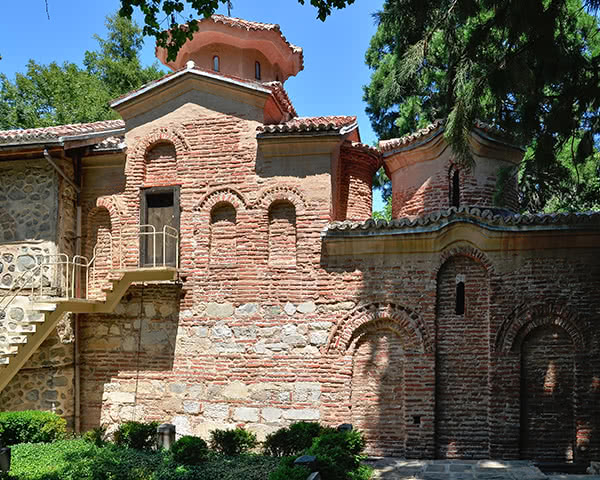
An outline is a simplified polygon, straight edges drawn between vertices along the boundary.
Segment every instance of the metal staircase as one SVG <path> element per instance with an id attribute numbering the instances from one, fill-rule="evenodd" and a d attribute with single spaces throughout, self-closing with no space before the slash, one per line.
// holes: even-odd
<path id="1" fill-rule="evenodd" d="M 4 323 L 4 332 L 0 334 L 0 393 L 54 330 L 62 318 L 69 313 L 111 313 L 132 284 L 140 282 L 154 282 L 173 281 L 177 279 L 179 238 L 177 231 L 168 226 L 158 232 L 150 225 L 139 225 L 136 234 L 123 235 L 118 241 L 117 258 L 113 255 L 115 239 L 109 236 L 109 243 L 104 245 L 110 253 L 109 265 L 98 266 L 99 250 L 95 247 L 91 261 L 79 255 L 71 258 L 63 254 L 38 257 L 38 263 L 15 281 L 16 288 L 0 298 L 0 322 Z M 27 297 L 29 301 L 27 319 L 12 329 L 7 329 L 9 307 L 19 297 Z M 141 240 L 152 243 L 149 265 L 140 266 L 139 247 Z M 174 265 L 167 264 L 167 246 L 175 248 Z M 157 249 L 156 244 L 163 247 Z"/>

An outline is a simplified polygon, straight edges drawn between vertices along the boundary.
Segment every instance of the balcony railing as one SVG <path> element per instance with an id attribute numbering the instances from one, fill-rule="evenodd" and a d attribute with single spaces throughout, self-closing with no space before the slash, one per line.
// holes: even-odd
<path id="1" fill-rule="evenodd" d="M 34 301 L 50 298 L 55 301 L 78 299 L 98 299 L 102 294 L 101 288 L 107 284 L 109 273 L 115 269 L 115 265 L 124 270 L 129 269 L 167 267 L 179 268 L 179 231 L 169 226 L 157 231 L 153 225 L 138 225 L 135 232 L 128 233 L 116 238 L 106 231 L 97 242 L 91 259 L 78 255 L 71 257 L 64 254 L 38 256 L 34 265 L 19 276 L 14 283 L 15 287 L 0 298 L 0 312 L 5 311 L 17 297 L 26 295 Z M 135 258 L 135 262 L 128 261 Z M 116 243 L 117 249 L 113 248 Z"/>

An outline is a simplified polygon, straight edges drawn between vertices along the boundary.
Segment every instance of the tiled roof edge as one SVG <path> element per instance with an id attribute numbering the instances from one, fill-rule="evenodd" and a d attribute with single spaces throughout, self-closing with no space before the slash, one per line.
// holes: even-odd
<path id="1" fill-rule="evenodd" d="M 533 229 L 548 229 L 592 226 L 596 229 L 600 229 L 600 212 L 592 212 L 537 214 L 516 214 L 501 210 L 482 207 L 451 207 L 433 213 L 417 217 L 407 217 L 396 219 L 390 221 L 369 219 L 363 222 L 344 221 L 331 223 L 324 232 L 324 237 L 333 234 L 370 234 L 402 232 L 410 233 L 426 227 L 442 227 L 451 223 L 462 222 L 473 223 L 501 230 L 521 230 L 530 227 L 543 227 Z"/>

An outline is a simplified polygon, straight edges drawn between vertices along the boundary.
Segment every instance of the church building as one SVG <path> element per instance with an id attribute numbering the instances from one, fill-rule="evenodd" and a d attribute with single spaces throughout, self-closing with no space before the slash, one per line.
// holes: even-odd
<path id="1" fill-rule="evenodd" d="M 581 462 L 600 456 L 600 213 L 518 215 L 517 179 L 497 182 L 503 171 L 520 164 L 524 151 L 506 135 L 483 123 L 475 125 L 469 139 L 475 166 L 461 167 L 445 138 L 442 120 L 403 138 L 381 141 L 377 149 L 362 143 L 356 116 L 298 117 L 284 83 L 303 69 L 303 51 L 285 38 L 278 26 L 216 15 L 199 22 L 199 30 L 171 63 L 161 48 L 157 57 L 172 73 L 111 102 L 123 120 L 0 132 L 0 410 L 43 409 L 61 414 L 75 432 L 131 420 L 175 423 L 178 433 L 206 437 L 215 428 L 243 426 L 261 437 L 295 421 L 318 421 L 332 426 L 348 422 L 365 433 L 369 454 L 415 458 L 486 458 Z M 372 176 L 382 165 L 393 182 L 393 220 L 372 220 Z"/>

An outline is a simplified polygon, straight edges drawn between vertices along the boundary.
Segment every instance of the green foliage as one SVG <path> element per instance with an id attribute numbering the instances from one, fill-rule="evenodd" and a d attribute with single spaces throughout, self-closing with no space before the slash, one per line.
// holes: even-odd
<path id="1" fill-rule="evenodd" d="M 54 413 L 37 411 L 22 411 L 20 412 L 0 412 L 0 444 L 7 446 L 24 443 L 52 442 L 66 437 L 66 421 Z"/>
<path id="2" fill-rule="evenodd" d="M 17 73 L 13 82 L 4 75 L 0 74 L 0 129 L 44 127 L 63 124 L 97 121 L 120 118 L 108 105 L 111 100 L 150 81 L 160 77 L 162 73 L 156 64 L 150 67 L 143 68 L 140 63 L 139 55 L 143 41 L 140 28 L 130 21 L 116 16 L 107 17 L 108 38 L 104 39 L 96 35 L 99 46 L 98 50 L 85 52 L 84 68 L 72 63 L 66 62 L 61 65 L 54 62 L 47 65 L 39 64 L 33 60 L 29 61 L 26 73 Z"/>
<path id="3" fill-rule="evenodd" d="M 311 446 L 314 439 L 325 432 L 330 430 L 314 422 L 297 422 L 287 427 L 282 428 L 271 434 L 267 435 L 263 447 L 266 454 L 278 457 L 287 457 L 300 454 Z"/>
<path id="4" fill-rule="evenodd" d="M 231 4 L 230 0 L 121 0 L 121 8 L 119 14 L 131 20 L 134 8 L 139 8 L 143 15 L 145 24 L 143 30 L 144 35 L 155 36 L 157 45 L 167 49 L 168 54 L 167 59 L 171 61 L 176 59 L 177 53 L 186 41 L 192 39 L 194 33 L 198 31 L 198 22 L 190 14 L 188 19 L 182 16 L 187 6 L 198 15 L 202 17 L 209 17 L 216 11 L 220 4 Z M 348 5 L 352 4 L 355 0 L 310 0 L 310 4 L 318 9 L 318 18 L 323 21 L 331 14 L 333 8 L 341 9 Z M 168 32 L 164 29 L 163 20 L 169 19 Z M 297 0 L 300 4 L 304 5 L 306 0 Z M 178 19 L 184 21 L 183 25 L 178 24 Z"/>
<path id="5" fill-rule="evenodd" d="M 190 465 L 199 465 L 206 461 L 209 452 L 207 443 L 202 438 L 191 436 L 183 436 L 173 444 L 171 451 L 174 460 L 177 464 Z"/>
<path id="6" fill-rule="evenodd" d="M 306 480 L 311 473 L 308 468 L 304 466 L 294 465 L 295 457 L 286 457 L 288 458 L 283 458 L 278 468 L 270 474 L 268 480 Z"/>
<path id="7" fill-rule="evenodd" d="M 83 438 L 87 441 L 93 444 L 98 447 L 102 446 L 106 443 L 107 439 L 107 426 L 98 426 L 84 433 Z"/>
<path id="8" fill-rule="evenodd" d="M 234 429 L 228 429 L 224 430 L 218 429 L 211 432 L 210 447 L 217 452 L 230 456 L 237 455 L 244 453 L 256 447 L 258 442 L 255 434 L 238 427 Z"/>
<path id="9" fill-rule="evenodd" d="M 129 421 L 120 425 L 114 435 L 114 440 L 116 445 L 141 450 L 149 450 L 156 447 L 157 437 L 157 428 L 160 422 L 146 422 Z"/>
<path id="10" fill-rule="evenodd" d="M 573 178 L 568 169 L 561 168 L 560 152 L 575 139 L 583 140 L 574 151 L 573 159 L 578 166 L 590 161 L 597 149 L 600 126 L 599 78 L 596 72 L 600 63 L 599 17 L 595 14 L 600 4 L 599 0 L 524 0 L 517 2 L 488 2 L 429 0 L 386 0 L 381 11 L 375 15 L 379 25 L 366 54 L 366 62 L 373 70 L 370 84 L 365 87 L 365 98 L 373 127 L 382 139 L 401 136 L 411 132 L 438 118 L 446 118 L 445 135 L 461 163 L 471 165 L 473 160 L 468 149 L 468 137 L 475 120 L 480 119 L 496 126 L 508 134 L 512 142 L 530 146 L 530 158 L 525 175 L 528 185 L 523 191 L 525 208 L 529 210 L 534 203 L 541 210 L 556 196 L 573 190 Z M 552 177 L 557 188 L 547 188 L 544 181 Z"/>
<path id="11" fill-rule="evenodd" d="M 278 467 L 279 459 L 254 455 L 242 455 L 234 457 L 227 457 L 216 455 L 210 457 L 200 466 L 178 466 L 172 463 L 170 453 L 163 451 L 143 451 L 125 448 L 112 444 L 98 447 L 82 439 L 55 442 L 50 444 L 20 444 L 12 448 L 13 461 L 11 470 L 12 480 L 215 480 L 262 480 Z"/>
<path id="12" fill-rule="evenodd" d="M 312 446 L 307 453 L 313 455 L 317 458 L 317 469 L 325 480 L 347 480 L 362 471 L 360 468 L 362 458 L 361 453 L 365 446 L 365 441 L 362 435 L 359 431 L 345 431 L 343 432 L 337 432 L 327 433 L 315 439 Z"/>

